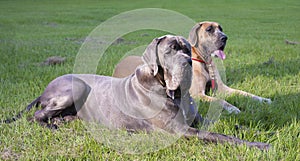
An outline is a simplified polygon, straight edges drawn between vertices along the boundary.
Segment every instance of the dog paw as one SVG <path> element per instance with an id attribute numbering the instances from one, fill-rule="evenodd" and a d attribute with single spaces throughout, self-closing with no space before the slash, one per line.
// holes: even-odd
<path id="1" fill-rule="evenodd" d="M 231 109 L 227 112 L 237 114 L 241 112 L 238 108 L 235 107 L 235 109 Z"/>
<path id="2" fill-rule="evenodd" d="M 241 112 L 238 108 L 228 103 L 224 105 L 224 109 L 227 111 L 229 111 L 227 112 L 231 114 L 232 113 L 237 114 Z"/>
<path id="3" fill-rule="evenodd" d="M 272 103 L 271 99 L 267 98 L 262 98 L 261 102 L 265 103 L 270 104 Z"/>
<path id="4" fill-rule="evenodd" d="M 267 98 L 263 98 L 258 96 L 254 96 L 253 99 L 256 100 L 257 100 L 262 103 L 266 103 L 271 104 L 272 103 L 271 99 Z"/>

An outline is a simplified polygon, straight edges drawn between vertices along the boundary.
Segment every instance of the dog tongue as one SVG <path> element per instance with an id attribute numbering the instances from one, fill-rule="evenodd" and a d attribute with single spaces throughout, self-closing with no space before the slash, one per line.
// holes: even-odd
<path id="1" fill-rule="evenodd" d="M 221 50 L 216 50 L 213 54 L 223 60 L 226 58 L 226 57 L 225 53 Z"/>

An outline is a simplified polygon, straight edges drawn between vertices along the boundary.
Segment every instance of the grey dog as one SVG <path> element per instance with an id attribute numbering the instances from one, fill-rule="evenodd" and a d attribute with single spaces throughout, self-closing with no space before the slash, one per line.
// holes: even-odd
<path id="1" fill-rule="evenodd" d="M 159 38 L 154 39 L 144 52 L 143 57 L 144 64 L 136 68 L 135 72 L 131 75 L 123 79 L 104 76 L 85 74 L 70 74 L 61 76 L 50 82 L 43 94 L 30 104 L 32 107 L 34 104 L 41 105 L 42 109 L 35 112 L 34 117 L 36 121 L 47 124 L 47 121 L 60 116 L 74 115 L 85 121 L 98 123 L 110 128 L 124 128 L 131 131 L 136 131 L 143 130 L 149 132 L 159 129 L 162 129 L 171 133 L 184 133 L 184 137 L 197 137 L 202 140 L 209 142 L 218 142 L 222 143 L 227 142 L 233 144 L 245 144 L 251 147 L 256 147 L 260 149 L 269 149 L 269 144 L 258 142 L 250 142 L 233 137 L 199 130 L 190 126 L 193 123 L 199 121 L 200 117 L 195 109 L 197 109 L 189 93 L 192 79 L 192 74 L 191 47 L 187 40 L 179 36 L 166 35 Z"/>

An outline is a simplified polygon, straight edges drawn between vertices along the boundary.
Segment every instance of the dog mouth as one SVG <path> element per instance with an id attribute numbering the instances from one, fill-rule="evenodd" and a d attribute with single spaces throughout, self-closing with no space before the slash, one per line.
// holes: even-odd
<path id="1" fill-rule="evenodd" d="M 175 98 L 175 90 L 171 90 L 167 89 L 166 92 L 168 97 L 169 97 L 174 100 Z"/>
<path id="2" fill-rule="evenodd" d="M 225 52 L 224 54 L 223 50 L 218 50 L 214 51 L 211 55 L 213 57 L 217 57 L 221 59 L 222 60 L 224 60 L 226 57 Z"/>
<path id="3" fill-rule="evenodd" d="M 186 65 L 184 65 L 185 63 L 181 65 L 177 65 L 169 70 L 165 70 L 164 74 L 164 78 L 166 90 L 166 93 L 168 97 L 174 100 L 175 98 L 180 97 L 181 89 L 184 93 L 189 90 L 191 83 L 192 74 L 192 70 L 191 66 L 188 65 L 188 62 L 186 62 Z"/>
<path id="4" fill-rule="evenodd" d="M 211 55 L 213 57 L 217 57 L 221 59 L 222 60 L 223 60 L 227 57 L 226 56 L 224 52 L 225 45 L 222 45 L 219 49 L 214 51 Z"/>
<path id="5" fill-rule="evenodd" d="M 176 90 L 172 90 L 168 89 L 166 91 L 167 96 L 173 100 L 176 98 L 180 97 L 180 92 L 181 94 L 180 90 L 181 91 L 179 86 Z"/>
<path id="6" fill-rule="evenodd" d="M 166 92 L 167 96 L 174 100 L 175 98 L 175 94 L 179 87 L 179 83 L 176 79 L 172 79 L 170 80 L 166 80 L 166 89 L 167 87 Z"/>

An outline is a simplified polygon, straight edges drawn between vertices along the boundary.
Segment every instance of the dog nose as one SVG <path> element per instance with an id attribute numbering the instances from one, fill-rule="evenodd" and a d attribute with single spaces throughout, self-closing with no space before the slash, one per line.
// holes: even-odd
<path id="1" fill-rule="evenodd" d="M 226 35 L 222 35 L 220 39 L 222 40 L 220 41 L 226 42 L 228 38 L 227 37 Z"/>

